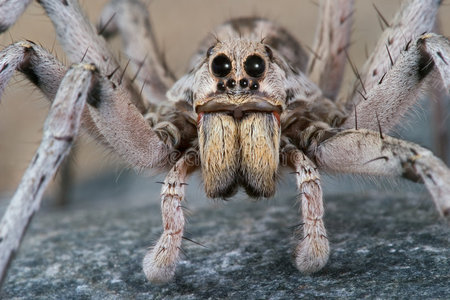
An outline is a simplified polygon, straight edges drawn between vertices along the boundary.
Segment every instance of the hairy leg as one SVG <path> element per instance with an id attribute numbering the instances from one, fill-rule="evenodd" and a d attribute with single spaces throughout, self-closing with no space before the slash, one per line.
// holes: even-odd
<path id="1" fill-rule="evenodd" d="M 432 101 L 431 105 L 432 109 L 432 122 L 433 144 L 434 153 L 444 161 L 447 165 L 450 164 L 450 158 L 448 153 L 450 137 L 449 131 L 450 125 L 450 113 L 448 108 L 450 103 L 450 93 L 444 93 L 441 89 L 437 88 L 432 90 Z"/>
<path id="2" fill-rule="evenodd" d="M 356 114 L 351 114 L 341 127 L 346 128 L 364 128 L 377 131 L 379 126 L 385 131 L 388 131 L 397 124 L 411 106 L 415 104 L 422 94 L 424 90 L 439 87 L 443 83 L 446 92 L 450 92 L 450 41 L 442 36 L 434 34 L 425 34 L 409 44 L 395 64 L 384 76 L 368 93 L 365 100 L 359 103 L 355 108 Z"/>
<path id="3" fill-rule="evenodd" d="M 0 52 L 0 97 L 16 70 L 21 72 L 43 92 L 46 97 L 52 101 L 55 96 L 60 83 L 66 72 L 67 68 L 53 57 L 49 52 L 29 41 L 22 41 L 9 45 Z"/>
<path id="4" fill-rule="evenodd" d="M 294 254 L 297 267 L 300 271 L 307 274 L 319 271 L 325 265 L 328 260 L 329 254 L 329 244 L 323 220 L 324 211 L 319 173 L 315 165 L 304 153 L 292 146 L 287 146 L 285 150 L 289 159 L 289 163 L 295 171 L 301 204 L 301 208 L 303 219 L 303 235 L 296 248 Z"/>
<path id="5" fill-rule="evenodd" d="M 32 0 L 0 0 L 0 33 L 5 31 L 15 23 L 17 19 L 21 16 L 31 1 Z"/>
<path id="6" fill-rule="evenodd" d="M 65 76 L 57 93 L 44 127 L 44 134 L 42 142 L 24 175 L 19 186 L 0 223 L 0 284 L 5 275 L 8 265 L 14 254 L 18 250 L 21 240 L 32 217 L 39 208 L 44 190 L 53 177 L 64 158 L 68 154 L 79 129 L 80 121 L 95 67 L 89 64 L 80 64 L 72 67 Z"/>
<path id="7" fill-rule="evenodd" d="M 187 174 L 194 166 L 195 158 L 191 155 L 185 155 L 173 167 L 166 177 L 161 192 L 161 206 L 164 231 L 156 244 L 145 256 L 143 260 L 143 271 L 150 282 L 166 282 L 172 279 L 174 275 L 177 261 L 178 261 L 181 244 L 183 236 L 185 221 L 181 204 L 185 196 L 185 182 Z"/>
<path id="8" fill-rule="evenodd" d="M 83 111 L 83 124 L 106 145 L 108 145 L 133 167 L 139 170 L 163 167 L 167 163 L 166 159 L 173 146 L 170 139 L 165 144 L 150 127 L 145 119 L 131 102 L 131 95 L 124 89 L 119 87 L 97 72 L 92 82 L 87 101 L 90 105 Z M 66 68 L 44 50 L 31 42 L 23 41 L 9 46 L 0 52 L 0 94 L 3 90 L 16 69 L 22 72 L 34 83 L 40 88 L 49 99 L 53 99 Z"/>
<path id="9" fill-rule="evenodd" d="M 110 79 L 117 84 L 120 80 L 121 75 L 120 72 L 112 72 L 120 66 L 111 51 L 111 47 L 109 47 L 104 39 L 96 33 L 95 29 L 84 14 L 81 9 L 77 0 L 67 0 L 63 1 L 57 0 L 41 0 L 39 2 L 42 6 L 55 27 L 58 40 L 61 44 L 67 56 L 71 62 L 80 62 L 80 61 L 92 63 L 98 66 L 98 69 L 101 74 L 113 74 Z"/>
<path id="10" fill-rule="evenodd" d="M 343 131 L 326 140 L 314 149 L 309 150 L 318 167 L 326 171 L 346 173 L 352 173 L 389 176 L 400 176 L 418 182 L 423 182 L 432 196 L 438 211 L 442 215 L 450 215 L 450 171 L 446 165 L 429 151 L 413 143 L 397 139 L 371 131 L 363 129 L 359 130 L 349 130 Z"/>
<path id="11" fill-rule="evenodd" d="M 135 74 L 134 82 L 140 87 L 143 86 L 142 95 L 146 101 L 157 104 L 166 101 L 165 94 L 167 90 L 174 82 L 174 78 L 164 63 L 164 58 L 157 46 L 156 40 L 153 32 L 149 15 L 147 8 L 141 1 L 135 0 L 112 0 L 104 9 L 99 26 L 99 30 L 101 34 L 107 37 L 120 33 L 125 49 L 125 53 L 131 59 L 130 67 Z"/>
<path id="12" fill-rule="evenodd" d="M 410 41 L 414 41 L 422 34 L 433 30 L 438 10 L 441 0 L 405 0 L 401 8 L 380 37 L 375 48 L 359 74 L 360 77 L 356 83 L 352 96 L 344 103 L 349 111 L 352 111 L 354 106 L 364 101 L 363 96 L 377 86 L 384 76 L 401 55 L 401 51 L 406 48 Z"/>
<path id="13" fill-rule="evenodd" d="M 130 95 L 130 100 L 138 109 L 141 113 L 147 110 L 147 103 L 144 103 L 138 93 L 130 83 L 129 79 L 124 72 L 120 70 L 119 64 L 112 53 L 111 48 L 106 42 L 103 37 L 97 34 L 95 28 L 89 21 L 81 9 L 77 0 L 67 0 L 63 1 L 57 0 L 41 0 L 40 3 L 53 23 L 57 34 L 58 39 L 70 61 L 75 63 L 81 61 L 96 64 L 100 74 L 108 78 L 119 89 L 125 89 Z"/>
<path id="14" fill-rule="evenodd" d="M 330 99 L 335 100 L 339 92 L 343 77 L 346 60 L 345 52 L 350 43 L 353 9 L 354 0 L 322 0 L 320 3 L 320 12 L 319 23 L 316 31 L 313 52 L 309 60 L 308 69 L 309 76 L 321 89 L 324 95 Z"/>
<path id="15" fill-rule="evenodd" d="M 431 103 L 432 119 L 431 121 L 433 138 L 434 153 L 444 161 L 448 166 L 450 163 L 449 150 L 450 130 L 450 115 L 449 111 L 450 97 L 450 92 L 445 93 L 441 87 L 435 86 L 437 87 L 432 87 L 430 94 Z M 442 34 L 440 19 L 437 19 L 433 31 L 434 33 Z M 441 77 L 449 77 L 449 76 L 442 75 Z M 442 61 L 437 63 L 442 63 Z M 447 65 L 448 61 L 446 61 Z"/>

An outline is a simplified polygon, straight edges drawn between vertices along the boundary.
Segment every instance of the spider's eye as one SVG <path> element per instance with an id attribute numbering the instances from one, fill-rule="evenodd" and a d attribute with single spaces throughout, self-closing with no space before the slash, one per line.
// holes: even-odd
<path id="1" fill-rule="evenodd" d="M 211 64 L 211 69 L 213 73 L 216 77 L 224 77 L 230 73 L 231 69 L 231 62 L 229 58 L 225 55 L 221 54 L 221 55 L 216 56 L 213 60 Z"/>
<path id="2" fill-rule="evenodd" d="M 253 77 L 259 77 L 264 73 L 265 69 L 265 63 L 263 59 L 260 56 L 256 55 L 252 55 L 248 57 L 244 63 L 244 68 L 247 74 Z"/>

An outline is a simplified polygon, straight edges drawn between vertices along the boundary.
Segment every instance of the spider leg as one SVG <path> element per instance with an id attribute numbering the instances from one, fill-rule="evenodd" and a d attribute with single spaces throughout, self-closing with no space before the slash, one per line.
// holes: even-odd
<path id="1" fill-rule="evenodd" d="M 421 36 L 402 52 L 401 56 L 392 68 L 385 75 L 381 81 L 368 92 L 365 100 L 359 103 L 356 107 L 357 123 L 359 128 L 364 128 L 374 130 L 378 130 L 378 126 L 382 127 L 384 131 L 388 131 L 399 122 L 401 116 L 405 115 L 406 111 L 417 101 L 424 89 L 428 88 L 438 87 L 442 82 L 446 92 L 450 92 L 450 41 L 444 37 L 434 34 L 426 34 Z M 350 114 L 347 120 L 343 123 L 342 127 L 347 128 L 353 128 L 355 124 L 355 114 Z"/>
<path id="2" fill-rule="evenodd" d="M 56 172 L 60 164 L 67 155 L 78 132 L 81 116 L 88 92 L 91 85 L 92 75 L 95 70 L 94 66 L 90 64 L 80 64 L 72 66 L 65 76 L 57 93 L 44 126 L 44 134 L 42 142 L 24 175 L 17 190 L 10 203 L 0 223 L 0 283 L 5 276 L 8 265 L 13 256 L 18 249 L 22 238 L 29 223 L 34 214 L 39 208 L 44 190 Z"/>
<path id="3" fill-rule="evenodd" d="M 9 45 L 0 52 L 0 97 L 14 73 L 17 70 L 21 71 L 28 79 L 38 86 L 47 97 L 49 99 L 53 100 L 55 96 L 60 83 L 67 70 L 65 66 L 55 59 L 53 56 L 43 49 L 30 41 L 22 41 Z"/>
<path id="4" fill-rule="evenodd" d="M 448 149 L 450 137 L 450 121 L 447 117 L 449 116 L 447 108 L 447 103 L 450 103 L 450 93 L 443 93 L 441 86 L 432 88 L 430 97 L 433 101 L 431 102 L 432 118 L 432 123 L 433 145 L 434 153 L 444 161 L 447 165 L 450 164 L 450 158 L 448 154 L 449 153 Z M 433 32 L 440 34 L 442 34 L 441 23 L 439 19 L 436 22 Z"/>
<path id="5" fill-rule="evenodd" d="M 353 8 L 354 0 L 322 0 L 320 3 L 320 15 L 318 24 L 315 35 L 315 39 L 311 57 L 308 64 L 308 75 L 321 89 L 324 95 L 330 99 L 335 100 L 339 92 L 343 77 L 346 61 L 345 51 L 349 47 L 352 23 Z"/>
<path id="6" fill-rule="evenodd" d="M 432 196 L 438 211 L 442 215 L 450 215 L 450 171 L 446 165 L 430 151 L 413 143 L 397 139 L 372 131 L 362 129 L 360 130 L 345 130 L 326 140 L 316 147 L 309 150 L 318 167 L 325 171 L 390 176 L 401 176 L 412 181 L 423 182 Z"/>
<path id="7" fill-rule="evenodd" d="M 89 104 L 83 112 L 83 124 L 92 133 L 98 136 L 103 143 L 109 146 L 133 167 L 139 170 L 164 167 L 167 162 L 168 154 L 174 147 L 169 141 L 163 142 L 157 133 L 151 129 L 147 122 L 130 100 L 131 96 L 126 89 L 116 85 L 100 74 L 96 73 L 94 77 L 91 89 L 87 100 Z M 22 72 L 34 83 L 40 88 L 49 99 L 53 98 L 65 72 L 65 68 L 47 52 L 31 42 L 19 42 L 5 48 L 0 53 L 0 94 L 16 69 Z"/>
<path id="8" fill-rule="evenodd" d="M 175 272 L 176 262 L 178 261 L 183 234 L 185 221 L 183 211 L 181 204 L 185 196 L 185 181 L 187 175 L 195 165 L 195 159 L 193 153 L 182 156 L 170 171 L 166 177 L 161 192 L 161 207 L 164 231 L 156 244 L 145 256 L 143 260 L 143 271 L 150 282 L 166 282 L 172 279 Z"/>
<path id="9" fill-rule="evenodd" d="M 120 72 L 113 72 L 119 65 L 106 42 L 102 37 L 97 34 L 94 28 L 83 13 L 77 0 L 41 0 L 40 3 L 53 23 L 55 28 L 58 39 L 71 62 L 81 62 L 79 61 L 94 63 L 101 74 L 112 74 L 111 79 L 117 84 L 120 80 L 121 75 Z"/>
<path id="10" fill-rule="evenodd" d="M 51 100 L 55 98 L 47 121 L 44 130 L 44 138 L 42 143 L 23 179 L 2 222 L 0 232 L 0 273 L 3 277 L 12 253 L 19 245 L 23 231 L 32 215 L 38 208 L 43 191 L 67 152 L 61 144 L 67 143 L 70 147 L 78 129 L 78 115 L 82 118 L 83 124 L 92 134 L 98 134 L 102 142 L 112 148 L 134 167 L 141 169 L 163 167 L 168 161 L 168 153 L 172 147 L 169 140 L 165 142 L 160 139 L 159 134 L 151 129 L 148 123 L 131 102 L 124 89 L 114 88 L 112 83 L 97 72 L 87 75 L 85 69 L 92 65 L 83 64 L 84 68 L 76 67 L 65 76 L 66 68 L 47 52 L 32 42 L 23 41 L 8 46 L 0 52 L 0 95 L 16 69 L 20 71 L 41 89 L 44 94 Z M 21 228 L 11 220 L 16 218 L 26 222 Z M 77 97 L 81 98 L 87 93 L 87 101 L 90 105 L 85 106 Z M 21 205 L 25 201 L 34 201 L 29 205 Z M 10 235 L 11 228 L 20 230 Z M 23 212 L 19 211 L 21 206 L 26 208 Z M 46 158 L 49 153 L 54 153 L 54 155 Z"/>
<path id="11" fill-rule="evenodd" d="M 169 87 L 173 85 L 174 81 L 174 77 L 164 63 L 164 58 L 162 52 L 158 49 L 147 7 L 141 1 L 135 0 L 112 0 L 104 9 L 99 26 L 101 34 L 107 37 L 119 33 L 122 37 L 126 55 L 132 60 L 130 66 L 135 74 L 134 80 L 137 86 L 143 86 L 142 95 L 145 100 L 155 104 L 166 101 L 165 93 Z"/>
<path id="12" fill-rule="evenodd" d="M 138 93 L 131 84 L 130 80 L 123 71 L 118 71 L 120 68 L 119 64 L 112 53 L 111 48 L 106 42 L 103 37 L 97 34 L 94 26 L 90 23 L 80 7 L 77 0 L 41 0 L 40 3 L 53 23 L 58 39 L 71 62 L 87 62 L 92 63 L 97 66 L 99 73 L 111 80 L 111 82 L 123 89 L 127 89 L 132 96 L 131 99 L 133 104 L 138 108 L 140 112 L 146 112 L 148 104 L 144 103 Z"/>
<path id="13" fill-rule="evenodd" d="M 303 235 L 296 248 L 294 254 L 297 268 L 302 272 L 307 274 L 316 272 L 323 268 L 328 260 L 329 254 L 329 244 L 326 231 L 323 220 L 324 210 L 322 196 L 322 190 L 320 182 L 320 176 L 317 168 L 313 162 L 301 151 L 292 146 L 286 146 L 290 148 L 286 152 L 289 158 L 289 163 L 295 171 L 301 204 L 301 208 L 303 219 Z"/>
<path id="14" fill-rule="evenodd" d="M 27 7 L 30 4 L 31 0 L 4 0 L 0 2 L 0 15 L 2 16 L 0 19 L 0 33 L 5 31 L 14 24 L 19 17 L 20 17 Z"/>
<path id="15" fill-rule="evenodd" d="M 402 6 L 393 19 L 388 25 L 380 37 L 374 50 L 360 72 L 360 77 L 356 83 L 352 96 L 344 103 L 349 111 L 353 111 L 353 106 L 363 101 L 363 95 L 370 91 L 377 86 L 380 81 L 384 81 L 383 78 L 400 56 L 403 49 L 407 48 L 411 41 L 415 40 L 422 34 L 433 30 L 438 10 L 441 0 L 408 0 L 403 2 Z"/>
<path id="16" fill-rule="evenodd" d="M 447 107 L 447 103 L 450 103 L 450 94 L 442 93 L 442 89 L 433 89 L 431 98 L 435 101 L 432 101 L 432 123 L 433 145 L 434 153 L 443 160 L 446 164 L 450 164 L 450 158 L 448 154 L 450 151 L 448 151 L 449 147 L 450 135 L 449 127 L 450 122 L 448 118 L 450 116 Z"/>

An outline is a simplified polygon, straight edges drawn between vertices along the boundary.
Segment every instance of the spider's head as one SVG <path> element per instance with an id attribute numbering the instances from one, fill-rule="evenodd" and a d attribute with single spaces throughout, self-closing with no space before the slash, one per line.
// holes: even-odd
<path id="1" fill-rule="evenodd" d="M 238 119 L 250 112 L 259 112 L 274 113 L 278 119 L 285 106 L 283 91 L 279 82 L 278 69 L 274 62 L 273 51 L 267 46 L 259 42 L 242 39 L 235 39 L 217 43 L 209 48 L 203 63 L 204 67 L 199 72 L 201 80 L 197 85 L 198 89 L 193 104 L 194 111 L 199 114 L 217 112 L 223 112 L 228 113 Z"/>
<path id="2" fill-rule="evenodd" d="M 234 194 L 239 186 L 243 186 L 249 196 L 256 197 L 270 197 L 275 193 L 276 175 L 278 170 L 281 133 L 282 114 L 291 103 L 299 100 L 310 101 L 320 94 L 318 88 L 305 79 L 305 75 L 291 67 L 280 54 L 261 41 L 243 38 L 236 38 L 218 42 L 207 50 L 192 70 L 178 81 L 167 94 L 169 99 L 185 106 L 188 110 L 192 109 L 197 118 L 197 134 L 199 151 L 206 194 L 213 198 L 220 197 L 225 198 Z"/>
<path id="3" fill-rule="evenodd" d="M 252 39 L 231 39 L 218 42 L 209 48 L 191 71 L 179 80 L 168 93 L 169 99 L 176 102 L 180 101 L 190 106 L 199 116 L 204 113 L 223 112 L 233 116 L 238 119 L 250 112 L 260 112 L 273 113 L 278 117 L 293 100 L 311 98 L 310 96 L 315 93 L 317 88 L 308 86 L 302 80 L 303 75 L 288 65 L 284 58 L 262 41 L 250 40 Z"/>
<path id="4" fill-rule="evenodd" d="M 248 39 L 232 39 L 214 44 L 209 48 L 193 70 L 177 82 L 168 95 L 173 100 L 187 102 L 197 115 L 198 145 L 206 194 L 213 198 L 220 197 L 225 198 L 234 194 L 238 186 L 242 186 L 251 197 L 269 197 L 274 194 L 279 158 L 279 148 L 281 132 L 280 123 L 280 116 L 286 107 L 286 72 L 277 61 L 276 54 L 266 45 L 261 42 Z M 285 69 L 290 70 L 284 60 L 279 59 Z"/>

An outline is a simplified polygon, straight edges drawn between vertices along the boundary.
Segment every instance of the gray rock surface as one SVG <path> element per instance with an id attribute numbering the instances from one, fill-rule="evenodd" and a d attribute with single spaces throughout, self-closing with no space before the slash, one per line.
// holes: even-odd
<path id="1" fill-rule="evenodd" d="M 326 220 L 331 246 L 331 256 L 326 268 L 311 277 L 300 274 L 293 265 L 291 254 L 293 248 L 292 227 L 299 223 L 293 182 L 288 178 L 274 199 L 257 202 L 246 201 L 244 194 L 225 203 L 208 201 L 202 196 L 200 183 L 194 179 L 188 189 L 188 207 L 190 212 L 187 236 L 204 245 L 203 247 L 184 240 L 183 248 L 185 254 L 179 264 L 174 282 L 164 285 L 153 285 L 147 282 L 141 269 L 141 262 L 146 250 L 162 231 L 158 195 L 159 185 L 153 184 L 154 179 L 139 179 L 130 175 L 121 177 L 120 185 L 109 186 L 100 181 L 80 186 L 72 204 L 64 209 L 55 209 L 47 204 L 35 217 L 18 255 L 10 268 L 7 279 L 0 294 L 0 299 L 202 299 L 206 298 L 259 299 L 288 299 L 304 297 L 378 298 L 450 298 L 450 227 L 447 221 L 439 218 L 429 197 L 424 191 L 411 193 L 378 192 L 346 194 L 326 193 Z M 104 182 L 113 182 L 112 178 L 105 178 Z"/>

